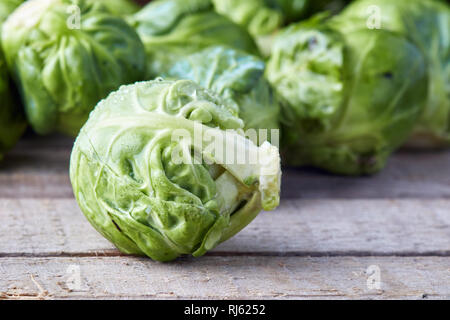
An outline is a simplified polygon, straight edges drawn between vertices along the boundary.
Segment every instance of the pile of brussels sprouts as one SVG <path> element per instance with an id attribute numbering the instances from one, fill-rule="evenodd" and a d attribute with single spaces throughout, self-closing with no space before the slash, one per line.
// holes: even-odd
<path id="1" fill-rule="evenodd" d="M 314 167 L 336 174 L 355 175 L 372 174 L 382 169 L 392 152 L 402 146 L 441 148 L 450 147 L 450 7 L 444 0 L 154 0 L 142 8 L 130 0 L 0 0 L 1 45 L 0 58 L 0 159 L 13 147 L 28 126 L 41 136 L 57 132 L 77 137 L 71 157 L 70 175 L 75 195 L 84 214 L 96 229 L 125 253 L 146 255 L 155 260 L 170 261 L 183 254 L 202 255 L 240 231 L 262 211 L 275 209 L 279 203 L 281 169 L 280 156 L 284 165 Z M 247 157 L 244 162 L 226 159 L 235 148 Z M 225 147 L 219 152 L 208 143 L 212 137 Z M 265 132 L 255 138 L 247 132 Z M 189 135 L 174 139 L 181 132 Z"/>

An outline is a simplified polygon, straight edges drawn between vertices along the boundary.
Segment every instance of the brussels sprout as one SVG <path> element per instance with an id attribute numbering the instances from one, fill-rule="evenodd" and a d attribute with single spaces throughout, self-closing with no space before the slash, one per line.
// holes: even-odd
<path id="1" fill-rule="evenodd" d="M 238 0 L 212 0 L 215 6 L 216 11 L 228 17 L 236 23 L 246 28 L 253 36 L 257 37 L 269 34 L 292 22 L 296 22 L 318 12 L 327 10 L 337 14 L 350 0 L 248 0 L 244 1 Z"/>
<path id="2" fill-rule="evenodd" d="M 342 33 L 323 22 L 320 16 L 309 21 L 291 26 L 280 35 L 275 42 L 273 55 L 269 61 L 266 74 L 282 101 L 282 114 L 284 149 L 287 163 L 293 165 L 310 165 L 336 173 L 354 175 L 374 173 L 382 168 L 391 152 L 404 142 L 409 135 L 422 109 L 427 92 L 426 87 L 427 81 L 425 60 L 419 49 L 404 38 L 388 31 L 367 29 Z"/>
<path id="3" fill-rule="evenodd" d="M 307 0 L 248 0 L 244 1 L 238 0 L 213 0 L 216 9 L 219 13 L 228 17 L 236 23 L 244 27 L 254 36 L 265 35 L 271 33 L 291 21 L 299 18 L 305 13 L 307 6 Z"/>
<path id="4" fill-rule="evenodd" d="M 202 255 L 238 232 L 254 219 L 260 211 L 273 209 L 279 204 L 280 164 L 278 149 L 266 142 L 259 148 L 241 134 L 243 123 L 237 116 L 237 111 L 234 106 L 190 80 L 164 81 L 160 79 L 122 87 L 97 106 L 78 136 L 71 157 L 70 175 L 75 195 L 82 210 L 92 225 L 123 252 L 130 254 L 144 254 L 155 260 L 170 261 L 183 254 Z M 240 155 L 246 154 L 247 160 L 235 162 L 235 150 L 241 150 Z"/>
<path id="5" fill-rule="evenodd" d="M 3 153 L 11 149 L 23 133 L 26 127 L 25 120 L 22 114 L 20 106 L 18 102 L 17 96 L 10 80 L 3 52 L 0 47 L 0 98 L 2 102 L 0 106 L 0 161 L 3 157 Z M 0 28 L 3 23 L 11 13 L 23 1 L 5 0 L 0 2 Z"/>
<path id="6" fill-rule="evenodd" d="M 261 136 L 260 140 L 264 141 L 270 137 L 271 130 L 279 128 L 278 120 L 279 106 L 269 85 L 264 77 L 265 62 L 254 56 L 232 48 L 221 46 L 213 46 L 187 56 L 173 65 L 167 66 L 167 70 L 163 72 L 162 77 L 181 79 L 189 79 L 218 94 L 230 104 L 235 104 L 239 112 L 240 118 L 244 120 L 245 129 L 261 129 L 266 130 L 267 137 Z"/>
<path id="7" fill-rule="evenodd" d="M 350 0 L 248 0 L 244 1 L 238 0 L 212 0 L 217 11 L 248 30 L 255 39 L 262 55 L 267 57 L 270 56 L 275 34 L 281 28 L 293 22 L 297 22 L 319 12 L 327 10 L 333 13 L 339 12 Z"/>
<path id="8" fill-rule="evenodd" d="M 135 27 L 145 46 L 148 58 L 148 67 L 147 78 L 152 79 L 161 75 L 166 65 L 170 65 L 181 59 L 187 54 L 192 53 L 213 45 L 225 45 L 256 54 L 257 48 L 252 38 L 245 30 L 214 11 L 210 0 L 159 0 L 150 3 L 129 19 L 129 23 Z"/>
<path id="9" fill-rule="evenodd" d="M 410 144 L 427 147 L 450 146 L 450 11 L 450 7 L 442 2 L 427 0 L 363 0 L 356 2 L 345 10 L 335 23 L 341 24 L 340 28 L 344 30 L 352 30 L 366 26 L 380 28 L 398 33 L 409 39 L 417 45 L 425 55 L 427 60 L 429 82 L 427 106 L 415 130 Z"/>
<path id="10" fill-rule="evenodd" d="M 137 34 L 124 20 L 111 14 L 101 3 L 94 0 L 32 0 L 25 3 L 14 12 L 3 26 L 2 43 L 8 65 L 21 93 L 28 119 L 34 130 L 40 134 L 46 134 L 57 131 L 75 136 L 97 102 L 122 84 L 131 83 L 143 78 L 145 73 L 145 50 Z"/>
<path id="11" fill-rule="evenodd" d="M 282 27 L 293 21 L 297 21 L 307 13 L 308 5 L 308 0 L 248 0 L 244 1 L 236 0 L 213 0 L 216 11 L 225 16 L 244 28 L 254 37 L 261 55 L 267 57 L 270 55 L 273 39 L 276 32 Z"/>

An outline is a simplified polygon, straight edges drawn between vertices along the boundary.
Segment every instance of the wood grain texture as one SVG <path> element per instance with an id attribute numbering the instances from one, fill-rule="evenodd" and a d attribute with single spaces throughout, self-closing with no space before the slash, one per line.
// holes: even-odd
<path id="1" fill-rule="evenodd" d="M 206 257 L 199 259 L 184 259 L 168 264 L 156 263 L 144 258 L 126 257 L 99 257 L 95 258 L 0 258 L 0 298 L 7 299 L 23 298 L 48 299 L 102 298 L 109 299 L 133 298 L 146 299 L 224 299 L 315 299 L 422 299 L 426 298 L 439 299 L 450 299 L 450 258 L 437 257 L 407 258 L 383 257 L 360 258 L 344 257 L 324 258 L 290 257 Z M 374 276 L 371 270 L 379 271 L 380 288 L 367 285 L 370 275 Z"/>
<path id="2" fill-rule="evenodd" d="M 450 200 L 285 200 L 277 211 L 262 213 L 243 231 L 214 250 L 213 254 L 282 255 L 302 256 L 309 255 L 354 255 L 358 256 L 373 255 L 450 255 Z M 61 255 L 117 255 L 117 251 L 92 228 L 81 213 L 75 201 L 71 199 L 2 199 L 0 203 L 0 236 L 0 256 Z"/>
<path id="3" fill-rule="evenodd" d="M 68 169 L 69 171 L 70 154 L 73 143 L 73 139 L 60 136 L 48 137 L 44 137 L 28 136 L 19 143 L 14 150 L 8 153 L 4 161 L 0 163 L 0 198 L 24 198 L 22 197 L 35 198 L 48 197 L 55 198 L 73 198 L 73 193 L 70 183 Z"/>
<path id="4" fill-rule="evenodd" d="M 384 170 L 374 176 L 360 177 L 346 177 L 330 175 L 312 170 L 298 169 L 285 169 L 283 179 L 282 194 L 284 198 L 308 198 L 312 199 L 333 198 L 408 198 L 450 198 L 450 151 L 432 152 L 415 152 L 404 150 L 393 155 Z"/>
<path id="5" fill-rule="evenodd" d="M 386 169 L 377 175 L 369 177 L 347 177 L 335 176 L 313 170 L 284 168 L 283 172 L 282 195 L 283 199 L 321 199 L 325 198 L 344 199 L 350 199 L 371 198 L 375 199 L 396 198 L 450 198 L 450 151 L 434 152 L 416 152 L 402 151 L 392 157 Z M 14 150 L 8 154 L 4 162 L 0 164 L 0 198 L 74 198 L 68 175 L 69 162 L 73 139 L 60 136 L 48 137 L 38 137 L 30 136 L 20 142 Z"/>
<path id="6" fill-rule="evenodd" d="M 93 298 L 118 299 L 133 298 L 146 299 L 211 298 L 232 299 L 450 299 L 450 159 L 450 152 L 428 153 L 399 152 L 390 161 L 385 171 L 373 177 L 353 178 L 336 177 L 311 170 L 284 169 L 282 205 L 275 212 L 262 212 L 244 231 L 201 258 L 184 257 L 171 264 L 154 263 L 149 259 L 122 255 L 92 228 L 83 216 L 74 200 L 68 174 L 69 160 L 73 139 L 57 136 L 47 138 L 26 136 L 0 166 L 0 299 L 64 299 Z M 380 269 L 381 289 L 371 289 L 367 287 L 369 265 Z M 69 271 L 80 270 L 80 289 L 72 289 L 67 281 L 74 275 Z"/>

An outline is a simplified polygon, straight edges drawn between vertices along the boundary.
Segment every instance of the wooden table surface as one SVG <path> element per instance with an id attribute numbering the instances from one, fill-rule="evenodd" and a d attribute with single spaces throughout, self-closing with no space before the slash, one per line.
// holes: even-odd
<path id="1" fill-rule="evenodd" d="M 386 170 L 374 177 L 356 178 L 336 177 L 313 171 L 286 169 L 283 176 L 282 204 L 275 212 L 262 212 L 253 223 L 235 237 L 201 258 L 183 257 L 172 263 L 158 263 L 145 258 L 122 255 L 90 226 L 80 211 L 73 197 L 68 177 L 68 166 L 72 140 L 61 137 L 44 138 L 27 135 L 0 166 L 0 299 L 67 299 L 90 298 L 118 299 L 125 298 L 162 299 L 303 299 L 450 299 L 450 152 L 425 153 L 400 152 L 392 158 Z"/>

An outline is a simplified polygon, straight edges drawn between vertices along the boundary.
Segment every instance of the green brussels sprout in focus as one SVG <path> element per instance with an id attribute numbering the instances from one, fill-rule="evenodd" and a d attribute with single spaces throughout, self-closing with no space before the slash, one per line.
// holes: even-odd
<path id="1" fill-rule="evenodd" d="M 271 129 L 279 129 L 278 119 L 279 115 L 279 106 L 271 88 L 264 77 L 265 63 L 260 58 L 232 48 L 221 46 L 213 46 L 185 57 L 173 65 L 167 66 L 167 70 L 162 75 L 163 77 L 179 79 L 189 79 L 218 94 L 230 104 L 235 104 L 239 112 L 239 116 L 244 122 L 246 130 L 251 129 L 261 130 L 266 133 L 259 137 L 261 142 L 271 138 Z"/>
<path id="2" fill-rule="evenodd" d="M 181 59 L 186 55 L 214 45 L 225 45 L 254 54 L 258 52 L 256 45 L 247 31 L 214 11 L 211 0 L 158 0 L 150 3 L 137 13 L 127 20 L 136 29 L 145 46 L 148 59 L 147 79 L 152 79 L 161 75 L 166 67 Z"/>
<path id="3" fill-rule="evenodd" d="M 340 28 L 344 30 L 350 30 L 367 27 L 384 29 L 398 33 L 409 39 L 420 48 L 426 57 L 429 82 L 428 95 L 426 106 L 409 142 L 409 146 L 428 147 L 441 147 L 450 146 L 450 7 L 442 2 L 430 0 L 364 0 L 356 2 L 347 8 L 335 22 L 340 24 Z"/>
<path id="4" fill-rule="evenodd" d="M 189 80 L 165 81 L 159 79 L 124 86 L 99 103 L 82 129 L 75 143 L 71 158 L 70 175 L 74 193 L 83 212 L 93 226 L 124 253 L 146 255 L 157 261 L 170 261 L 185 253 L 200 256 L 234 235 L 254 219 L 261 210 L 272 210 L 279 204 L 280 173 L 280 160 L 278 150 L 267 142 L 258 147 L 242 135 L 243 121 L 239 119 L 234 105 L 229 105 L 220 97 Z M 246 155 L 244 161 L 234 161 L 237 150 Z"/>
<path id="5" fill-rule="evenodd" d="M 137 34 L 124 20 L 111 14 L 101 3 L 93 0 L 30 0 L 19 7 L 3 25 L 2 43 L 8 65 L 21 94 L 28 120 L 35 131 L 40 134 L 46 134 L 56 131 L 75 136 L 98 101 L 123 84 L 130 83 L 143 79 L 145 72 L 145 50 Z"/>
<path id="6" fill-rule="evenodd" d="M 303 23 L 293 25 L 285 30 L 276 40 L 273 53 L 268 65 L 266 75 L 281 99 L 282 106 L 283 146 L 286 164 L 313 166 L 335 173 L 351 175 L 372 174 L 383 168 L 389 155 L 407 139 L 421 112 L 427 93 L 426 63 L 422 54 L 416 46 L 403 37 L 387 31 L 365 29 L 343 33 L 333 28 L 319 16 Z"/>
<path id="7" fill-rule="evenodd" d="M 5 59 L 3 52 L 0 47 L 0 98 L 2 102 L 0 106 L 0 160 L 2 159 L 4 153 L 13 147 L 25 130 L 26 125 L 18 98 L 13 86 L 10 80 Z M 2 28 L 2 24 L 7 18 L 22 1 L 14 0 L 4 0 L 0 2 L 0 28 Z"/>

